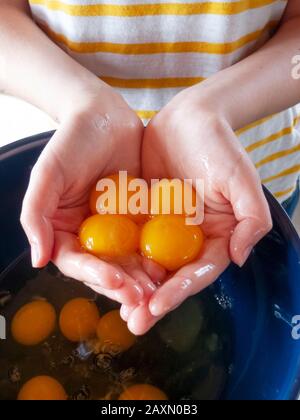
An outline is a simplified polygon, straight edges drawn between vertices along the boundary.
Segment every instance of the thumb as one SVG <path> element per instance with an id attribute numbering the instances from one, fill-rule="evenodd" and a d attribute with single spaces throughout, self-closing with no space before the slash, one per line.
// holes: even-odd
<path id="1" fill-rule="evenodd" d="M 53 165 L 47 163 L 42 154 L 32 171 L 28 188 L 23 201 L 21 216 L 21 223 L 29 241 L 31 246 L 32 263 L 33 267 L 43 267 L 50 261 L 52 254 L 54 243 L 54 235 L 51 218 L 58 206 L 59 196 L 57 192 L 58 179 L 57 172 L 54 177 Z"/>
<path id="2" fill-rule="evenodd" d="M 257 219 L 249 217 L 239 222 L 235 229 L 231 238 L 230 245 L 230 253 L 232 261 L 239 265 L 241 267 L 245 264 L 254 247 L 271 229 L 271 223 L 267 219 L 257 218 Z"/>
<path id="3" fill-rule="evenodd" d="M 231 237 L 230 244 L 230 253 L 232 261 L 241 266 L 246 262 L 253 248 L 272 228 L 272 221 L 269 207 L 266 199 L 264 195 L 260 180 L 257 172 L 248 156 L 240 162 L 241 163 L 234 176 L 229 182 L 229 198 L 231 202 L 235 216 L 238 222 Z"/>

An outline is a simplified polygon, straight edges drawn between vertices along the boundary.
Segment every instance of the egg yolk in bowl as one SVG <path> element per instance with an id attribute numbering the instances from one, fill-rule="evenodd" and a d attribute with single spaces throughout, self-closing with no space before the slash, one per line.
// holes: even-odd
<path id="1" fill-rule="evenodd" d="M 11 329 L 13 338 L 19 343 L 26 346 L 34 346 L 44 341 L 54 330 L 56 321 L 56 313 L 54 307 L 46 301 L 38 300 L 29 303 L 20 308 L 13 318 Z"/>
<path id="2" fill-rule="evenodd" d="M 36 376 L 24 384 L 20 391 L 17 400 L 67 400 L 67 395 L 62 385 L 55 379 L 49 376 Z"/>
<path id="3" fill-rule="evenodd" d="M 129 330 L 127 326 L 126 322 L 121 319 L 119 310 L 114 310 L 105 314 L 100 320 L 97 327 L 97 336 L 104 350 L 108 351 L 112 348 L 116 348 L 120 351 L 126 351 L 135 344 L 136 338 Z"/>
<path id="4" fill-rule="evenodd" d="M 118 399 L 121 400 L 168 400 L 167 396 L 163 391 L 158 388 L 148 384 L 137 384 L 132 386 L 131 386 L 126 389 L 121 394 Z"/>
<path id="5" fill-rule="evenodd" d="M 59 318 L 59 325 L 62 333 L 70 342 L 79 342 L 87 340 L 94 337 L 96 334 L 97 325 L 100 318 L 99 311 L 95 303 L 85 298 L 76 298 L 67 302 L 62 309 Z"/>

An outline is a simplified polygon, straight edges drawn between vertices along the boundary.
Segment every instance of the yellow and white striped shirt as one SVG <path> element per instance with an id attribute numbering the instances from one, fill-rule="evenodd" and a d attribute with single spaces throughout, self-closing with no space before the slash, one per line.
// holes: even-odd
<path id="1" fill-rule="evenodd" d="M 212 1 L 174 0 L 170 1 L 162 0 L 105 0 L 29 0 L 33 17 L 49 36 L 74 58 L 121 93 L 130 106 L 135 110 L 145 123 L 181 90 L 196 83 L 241 60 L 259 48 L 275 31 L 287 5 L 287 0 L 216 0 Z M 298 106 L 250 125 L 237 133 L 256 166 L 263 182 L 281 202 L 285 200 L 293 193 L 300 171 L 300 133 L 297 129 L 298 117 L 300 110 Z"/>

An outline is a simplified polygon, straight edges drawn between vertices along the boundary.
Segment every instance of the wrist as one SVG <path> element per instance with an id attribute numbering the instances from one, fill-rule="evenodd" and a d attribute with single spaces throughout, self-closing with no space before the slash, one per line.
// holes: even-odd
<path id="1" fill-rule="evenodd" d="M 241 114 L 236 108 L 233 95 L 229 95 L 222 87 L 212 83 L 204 83 L 197 85 L 193 88 L 191 88 L 190 96 L 194 106 L 197 111 L 206 118 L 222 120 L 227 122 L 234 131 L 241 127 L 242 122 L 239 118 Z"/>
<path id="2" fill-rule="evenodd" d="M 179 121 L 197 120 L 197 122 L 203 126 L 208 127 L 212 125 L 219 125 L 219 123 L 232 127 L 235 131 L 234 124 L 235 122 L 228 110 L 226 104 L 216 93 L 213 89 L 199 85 L 192 86 L 194 87 L 186 89 L 178 94 L 165 109 L 167 119 L 173 120 L 175 124 Z"/>
<path id="3" fill-rule="evenodd" d="M 128 105 L 119 93 L 117 92 L 108 85 L 97 78 L 92 77 L 91 80 L 85 81 L 80 84 L 76 84 L 76 89 L 73 89 L 72 94 L 66 95 L 67 97 L 59 115 L 59 121 L 62 122 L 68 119 L 76 118 L 79 116 L 87 116 L 106 115 L 111 119 L 120 119 L 132 117 L 133 118 L 138 118 L 134 112 Z"/>
<path id="4" fill-rule="evenodd" d="M 97 84 L 85 85 L 77 94 L 70 102 L 70 106 L 65 109 L 61 116 L 60 121 L 63 124 L 71 125 L 78 127 L 79 131 L 89 133 L 89 138 L 93 137 L 97 138 L 105 132 L 106 136 L 110 133 L 111 138 L 115 139 L 116 142 L 125 139 L 135 137 L 137 132 L 140 134 L 143 129 L 143 124 L 136 114 L 128 105 L 119 93 L 118 93 L 109 86 L 99 80 Z"/>
<path id="5" fill-rule="evenodd" d="M 111 92 L 108 92 L 109 88 L 104 85 L 99 79 L 95 81 L 92 76 L 91 80 L 81 80 L 77 83 L 71 86 L 71 91 L 63 92 L 64 100 L 58 104 L 57 111 L 57 119 L 60 123 L 77 117 L 81 115 L 93 114 L 94 113 L 107 103 L 107 99 Z"/>

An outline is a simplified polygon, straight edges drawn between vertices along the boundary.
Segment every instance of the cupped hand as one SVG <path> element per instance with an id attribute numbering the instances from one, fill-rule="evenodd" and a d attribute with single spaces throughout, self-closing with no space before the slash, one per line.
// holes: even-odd
<path id="1" fill-rule="evenodd" d="M 199 292 L 216 280 L 232 261 L 240 266 L 244 264 L 255 245 L 271 228 L 272 224 L 270 213 L 262 188 L 258 174 L 227 120 L 220 114 L 209 110 L 208 104 L 200 104 L 197 89 L 190 88 L 176 96 L 149 124 L 144 133 L 142 156 L 143 174 L 146 180 L 161 178 L 198 179 L 203 180 L 205 192 L 204 201 L 204 222 L 202 226 L 206 238 L 204 248 L 197 260 L 173 273 L 167 281 L 157 288 L 149 299 L 138 305 L 123 305 L 121 311 L 122 316 L 128 323 L 130 329 L 137 334 L 143 334 L 168 312 L 174 309 L 190 296 Z"/>
<path id="2" fill-rule="evenodd" d="M 34 267 L 44 267 L 51 259 L 64 274 L 81 281 L 96 291 L 121 303 L 131 305 L 141 300 L 150 287 L 150 291 L 155 287 L 146 271 L 154 278 L 160 278 L 163 272 L 153 265 L 146 264 L 139 258 L 132 259 L 124 266 L 110 264 L 82 251 L 78 243 L 77 234 L 80 224 L 89 215 L 88 198 L 91 188 L 99 178 L 116 173 L 120 170 L 127 170 L 129 174 L 140 176 L 140 158 L 143 129 L 142 123 L 118 94 L 108 87 L 102 86 L 98 96 L 95 92 L 62 121 L 61 125 L 42 153 L 32 171 L 29 185 L 24 199 L 21 217 L 21 221 L 30 243 L 32 252 L 32 262 Z"/>

